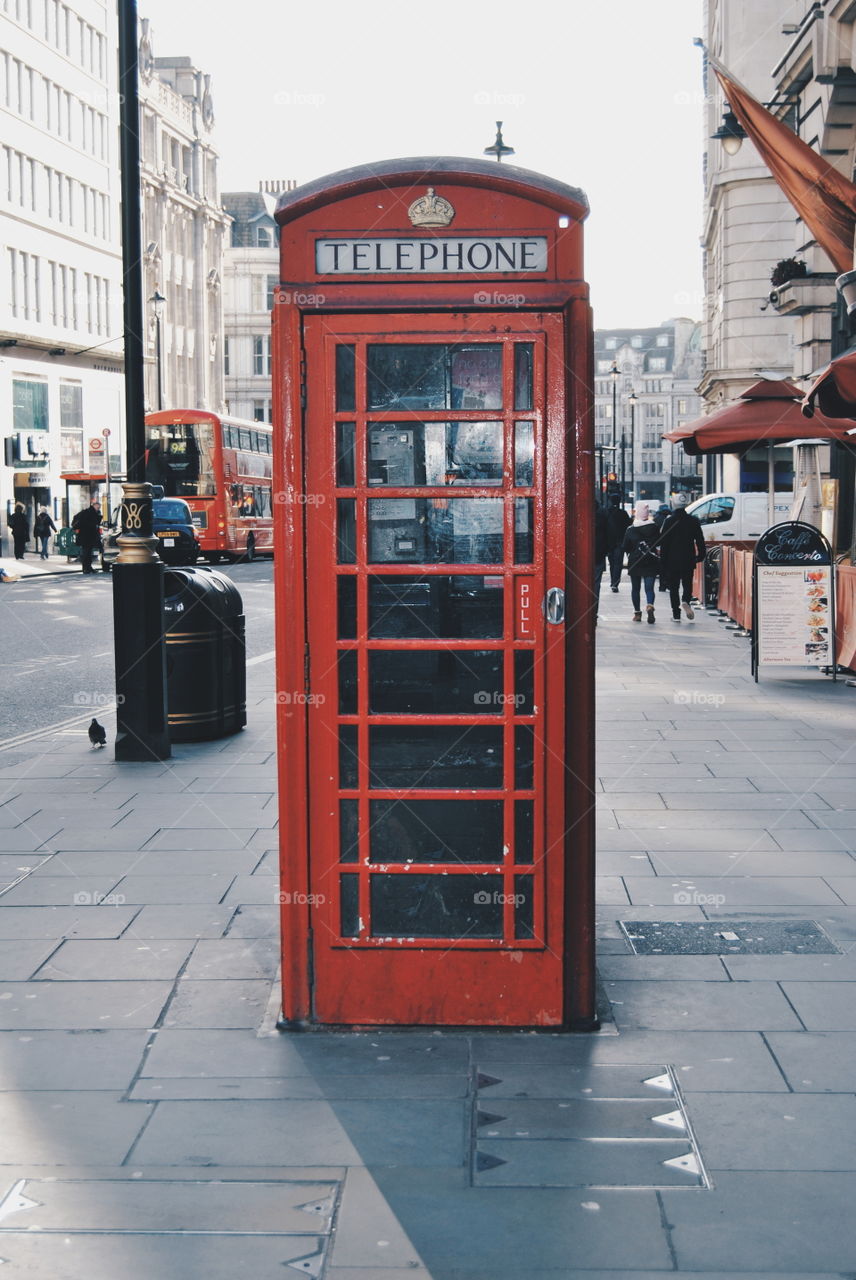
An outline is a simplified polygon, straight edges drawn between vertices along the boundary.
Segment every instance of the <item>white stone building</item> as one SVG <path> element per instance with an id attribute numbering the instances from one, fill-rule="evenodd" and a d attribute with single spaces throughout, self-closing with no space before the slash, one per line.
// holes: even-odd
<path id="1" fill-rule="evenodd" d="M 119 236 L 118 99 L 116 89 L 117 18 L 115 8 L 86 0 L 2 0 L 0 7 L 0 359 L 0 411 L 5 452 L 0 462 L 0 534 L 7 539 L 6 516 L 15 501 L 22 501 L 31 515 L 39 502 L 48 504 L 58 525 L 63 516 L 61 471 L 104 470 L 104 429 L 110 430 L 110 452 L 118 454 L 123 434 L 121 246 Z"/>
<path id="2" fill-rule="evenodd" d="M 158 308 L 148 301 L 146 394 L 147 408 L 199 407 L 217 411 L 224 408 L 221 273 L 229 219 L 219 204 L 217 154 L 212 143 L 214 119 L 210 77 L 197 70 L 187 57 L 154 57 L 148 21 L 141 22 L 140 48 L 141 170 L 145 296 L 149 301 L 159 294 L 163 301 Z"/>
<path id="3" fill-rule="evenodd" d="M 258 192 L 225 192 L 222 199 L 225 211 L 231 218 L 230 247 L 225 250 L 223 295 L 225 397 L 229 412 L 244 419 L 271 422 L 271 313 L 279 280 L 278 228 L 273 217 L 278 195 L 296 185 L 293 180 L 260 182 Z"/>
<path id="4" fill-rule="evenodd" d="M 594 339 L 595 379 L 595 442 L 599 479 L 601 463 L 604 477 L 614 474 L 617 478 L 612 487 L 620 489 L 623 471 L 626 502 L 645 500 L 655 504 L 669 500 L 669 494 L 683 490 L 695 495 L 701 492 L 700 462 L 685 455 L 682 448 L 662 440 L 662 434 L 701 416 L 702 409 L 697 387 L 702 374 L 701 325 L 689 318 L 674 318 L 655 328 L 595 330 Z M 636 396 L 632 409 L 629 396 Z"/>

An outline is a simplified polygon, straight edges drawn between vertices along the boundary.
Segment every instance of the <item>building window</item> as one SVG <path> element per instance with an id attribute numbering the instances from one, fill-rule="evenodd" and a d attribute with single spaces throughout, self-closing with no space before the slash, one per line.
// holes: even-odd
<path id="1" fill-rule="evenodd" d="M 643 339 L 642 335 L 634 335 L 631 339 L 631 347 L 638 349 L 642 347 L 643 343 Z"/>
<path id="2" fill-rule="evenodd" d="M 686 399 L 680 399 L 678 402 L 678 413 L 682 414 L 686 414 L 688 411 L 687 405 L 688 403 Z"/>
<path id="3" fill-rule="evenodd" d="M 666 369 L 666 361 L 665 357 L 651 357 L 649 360 L 649 370 L 657 372 L 664 372 Z"/>
<path id="4" fill-rule="evenodd" d="M 266 279 L 266 310 L 272 310 L 273 308 L 279 281 L 277 276 L 268 275 Z"/>
<path id="5" fill-rule="evenodd" d="M 265 401 L 255 400 L 253 403 L 253 420 L 257 422 L 266 422 L 265 409 Z"/>
<path id="6" fill-rule="evenodd" d="M 253 337 L 253 373 L 257 376 L 271 375 L 271 358 L 270 335 Z"/>
<path id="7" fill-rule="evenodd" d="M 223 342 L 223 366 L 224 376 L 230 376 L 230 337 L 224 337 Z"/>
<path id="8" fill-rule="evenodd" d="M 13 395 L 13 430 L 18 431 L 48 430 L 48 389 L 47 382 L 17 379 L 13 379 L 12 387 Z"/>
<path id="9" fill-rule="evenodd" d="M 605 349 L 610 350 L 616 350 L 618 347 L 618 339 L 615 337 L 608 337 L 605 341 Z"/>
<path id="10" fill-rule="evenodd" d="M 670 344 L 670 338 L 668 333 L 657 334 L 656 345 L 659 347 L 668 347 Z"/>
<path id="11" fill-rule="evenodd" d="M 267 226 L 258 226 L 256 229 L 256 235 L 255 242 L 257 247 L 273 247 L 272 230 Z"/>

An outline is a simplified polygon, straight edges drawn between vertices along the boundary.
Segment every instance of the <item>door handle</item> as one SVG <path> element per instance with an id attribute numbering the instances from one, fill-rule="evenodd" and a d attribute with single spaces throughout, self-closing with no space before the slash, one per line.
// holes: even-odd
<path id="1" fill-rule="evenodd" d="M 552 587 L 547 590 L 543 605 L 544 611 L 547 622 L 553 624 L 559 624 L 563 622 L 565 617 L 565 594 L 562 588 Z"/>

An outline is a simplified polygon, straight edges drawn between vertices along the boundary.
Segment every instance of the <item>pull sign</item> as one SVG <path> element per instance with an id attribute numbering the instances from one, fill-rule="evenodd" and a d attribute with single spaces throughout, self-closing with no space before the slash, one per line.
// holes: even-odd
<path id="1" fill-rule="evenodd" d="M 529 640 L 535 638 L 535 621 L 534 617 L 536 606 L 534 589 L 535 585 L 533 578 L 517 577 L 516 582 L 516 640 Z"/>

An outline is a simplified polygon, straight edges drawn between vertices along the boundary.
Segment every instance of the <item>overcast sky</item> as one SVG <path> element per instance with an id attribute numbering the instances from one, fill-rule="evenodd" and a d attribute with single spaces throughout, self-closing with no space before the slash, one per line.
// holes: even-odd
<path id="1" fill-rule="evenodd" d="M 501 118 L 506 142 L 516 150 L 510 161 L 584 189 L 592 206 L 586 229 L 586 261 L 597 327 L 648 327 L 679 314 L 701 319 L 702 139 L 701 55 L 691 39 L 701 33 L 701 0 L 566 0 L 562 6 L 547 0 L 438 0 L 411 6 L 396 0 L 332 0 L 299 6 L 286 0 L 199 6 L 186 0 L 138 0 L 140 16 L 151 19 L 154 56 L 185 55 L 211 76 L 222 190 L 256 190 L 260 179 L 292 178 L 301 183 L 352 165 L 395 157 L 436 155 L 481 156 Z"/>

